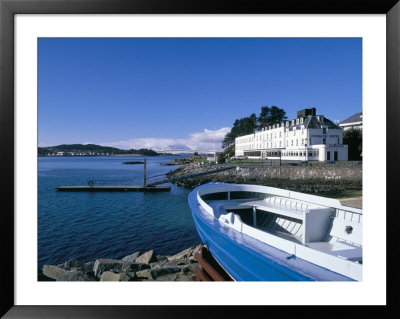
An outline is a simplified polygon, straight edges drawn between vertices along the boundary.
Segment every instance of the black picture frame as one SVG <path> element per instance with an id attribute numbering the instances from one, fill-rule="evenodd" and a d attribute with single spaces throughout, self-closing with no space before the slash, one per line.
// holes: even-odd
<path id="1" fill-rule="evenodd" d="M 397 211 L 395 204 L 395 187 L 398 175 L 396 165 L 399 161 L 398 138 L 399 134 L 400 84 L 399 78 L 400 36 L 400 3 L 396 0 L 312 0 L 224 1 L 144 0 L 0 0 L 0 113 L 1 177 L 0 181 L 2 203 L 0 211 L 0 242 L 2 243 L 0 269 L 1 308 L 0 313 L 5 318 L 132 318 L 184 317 L 225 316 L 232 314 L 239 316 L 253 315 L 255 310 L 268 316 L 285 313 L 301 315 L 310 315 L 318 309 L 326 313 L 348 317 L 360 316 L 361 311 L 373 315 L 381 314 L 385 316 L 397 313 L 395 290 L 399 282 L 394 263 L 397 239 L 393 235 L 398 222 Z M 350 307 L 346 306 L 321 306 L 311 309 L 303 306 L 278 307 L 273 305 L 263 311 L 263 306 L 151 306 L 41 306 L 15 305 L 14 266 L 14 151 L 14 14 L 45 14 L 144 14 L 148 13 L 159 14 L 299 14 L 385 14 L 387 23 L 387 70 L 387 114 L 386 121 L 387 129 L 386 152 L 387 200 L 386 207 L 387 229 L 387 277 L 381 279 L 387 282 L 387 305 L 371 307 L 363 306 Z"/>

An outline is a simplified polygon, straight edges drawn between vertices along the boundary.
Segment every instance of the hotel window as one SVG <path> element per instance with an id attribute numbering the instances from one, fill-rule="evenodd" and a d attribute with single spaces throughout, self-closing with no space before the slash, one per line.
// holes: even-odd
<path id="1" fill-rule="evenodd" d="M 293 146 L 293 140 L 291 140 L 291 146 Z"/>
<path id="2" fill-rule="evenodd" d="M 310 137 L 309 145 L 312 145 L 312 139 Z"/>
<path id="3" fill-rule="evenodd" d="M 321 144 L 326 144 L 326 138 L 323 138 L 323 143 Z"/>
<path id="4" fill-rule="evenodd" d="M 280 130 L 279 135 L 279 137 L 282 137 L 282 132 Z"/>
<path id="5" fill-rule="evenodd" d="M 300 118 L 300 123 L 303 123 L 303 118 Z"/>
<path id="6" fill-rule="evenodd" d="M 296 139 L 296 146 L 298 146 L 298 139 Z"/>
<path id="7" fill-rule="evenodd" d="M 304 132 L 304 127 L 302 127 L 301 129 L 301 133 L 303 136 Z"/>
<path id="8" fill-rule="evenodd" d="M 326 128 L 323 128 L 323 132 L 321 133 L 326 134 Z"/>
<path id="9" fill-rule="evenodd" d="M 296 128 L 294 128 L 293 130 L 293 134 L 295 137 L 296 133 Z"/>
<path id="10" fill-rule="evenodd" d="M 302 144 L 304 147 L 304 138 L 302 138 Z"/>

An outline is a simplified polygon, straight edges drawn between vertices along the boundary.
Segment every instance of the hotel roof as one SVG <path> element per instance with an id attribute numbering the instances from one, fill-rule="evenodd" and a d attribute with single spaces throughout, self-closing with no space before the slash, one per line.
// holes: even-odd
<path id="1" fill-rule="evenodd" d="M 362 112 L 358 112 L 360 113 L 357 113 L 353 115 L 339 123 L 339 125 L 342 124 L 354 123 L 358 122 L 362 122 Z"/>

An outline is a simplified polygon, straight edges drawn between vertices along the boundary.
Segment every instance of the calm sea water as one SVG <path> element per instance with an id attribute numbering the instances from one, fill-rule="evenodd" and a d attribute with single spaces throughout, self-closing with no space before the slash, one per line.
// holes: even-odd
<path id="1" fill-rule="evenodd" d="M 143 185 L 143 165 L 124 165 L 124 161 L 143 160 L 143 157 L 39 157 L 38 162 L 38 264 L 40 268 L 45 264 L 58 264 L 73 258 L 86 262 L 102 258 L 121 258 L 138 250 L 146 251 L 152 249 L 161 255 L 171 255 L 191 246 L 198 245 L 200 241 L 193 222 L 187 199 L 190 190 L 172 185 L 171 192 L 150 193 L 140 192 L 57 192 L 55 187 L 69 185 L 86 185 L 89 179 L 96 180 L 95 185 Z M 166 173 L 177 166 L 159 166 L 174 157 L 167 156 L 147 157 L 147 177 Z"/>

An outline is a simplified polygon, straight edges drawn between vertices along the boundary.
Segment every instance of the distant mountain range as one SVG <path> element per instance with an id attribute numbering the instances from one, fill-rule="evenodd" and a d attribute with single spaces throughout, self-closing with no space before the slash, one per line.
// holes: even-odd
<path id="1" fill-rule="evenodd" d="M 143 149 L 135 150 L 137 149 L 124 150 L 112 147 L 104 146 L 93 144 L 63 144 L 61 145 L 45 147 L 38 147 L 38 155 L 41 156 L 89 156 L 126 155 L 130 154 L 152 156 L 157 156 L 160 154 L 155 151 L 150 149 Z"/>

